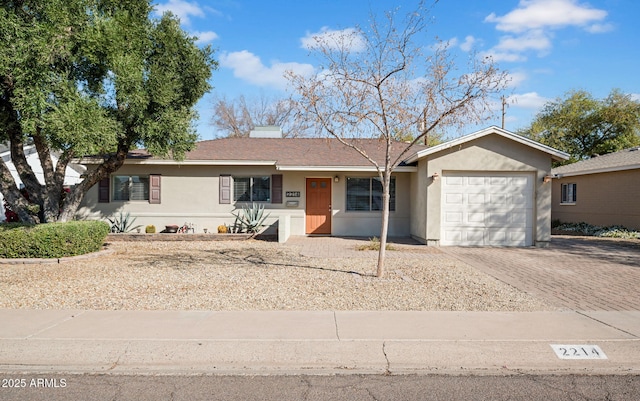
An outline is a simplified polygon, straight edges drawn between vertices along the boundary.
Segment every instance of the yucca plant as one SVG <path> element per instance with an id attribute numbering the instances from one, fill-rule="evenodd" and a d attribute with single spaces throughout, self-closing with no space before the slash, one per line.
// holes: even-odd
<path id="1" fill-rule="evenodd" d="M 142 227 L 141 225 L 133 226 L 136 219 L 135 217 L 131 218 L 129 211 L 125 215 L 121 212 L 118 214 L 120 215 L 113 218 L 108 218 L 111 225 L 111 233 L 125 233 L 130 232 L 138 228 Z"/>
<path id="2" fill-rule="evenodd" d="M 265 214 L 264 206 L 253 202 L 251 206 L 244 206 L 242 210 L 237 213 L 232 213 L 236 218 L 236 225 L 240 226 L 242 230 L 251 233 L 257 233 L 262 226 L 265 220 L 269 217 L 269 213 Z"/>

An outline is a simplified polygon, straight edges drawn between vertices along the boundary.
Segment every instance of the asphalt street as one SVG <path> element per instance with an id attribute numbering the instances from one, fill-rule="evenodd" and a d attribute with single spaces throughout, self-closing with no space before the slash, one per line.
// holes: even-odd
<path id="1" fill-rule="evenodd" d="M 640 376 L 617 375 L 613 376 L 589 375 L 414 375 L 300 375 L 242 376 L 198 375 L 115 375 L 93 374 L 72 375 L 58 374 L 28 374 L 1 375 L 0 401 L 29 401 L 46 400 L 50 401 L 75 400 L 146 401 L 216 400 L 233 401 L 272 400 L 284 401 L 347 400 L 353 401 L 416 400 L 484 400 L 499 401 L 528 400 L 583 401 L 590 400 L 627 401 L 640 399 Z M 3 387 L 10 384 L 15 387 L 11 388 Z"/>

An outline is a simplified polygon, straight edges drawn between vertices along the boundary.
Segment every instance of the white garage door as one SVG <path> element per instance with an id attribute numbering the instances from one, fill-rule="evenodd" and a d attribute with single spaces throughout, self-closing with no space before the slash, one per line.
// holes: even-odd
<path id="1" fill-rule="evenodd" d="M 533 206 L 534 202 L 533 185 L 533 174 L 508 174 L 488 173 L 458 173 L 444 174 L 442 180 L 442 228 L 441 245 L 481 246 L 485 245 L 508 246 L 529 246 L 533 244 Z"/>

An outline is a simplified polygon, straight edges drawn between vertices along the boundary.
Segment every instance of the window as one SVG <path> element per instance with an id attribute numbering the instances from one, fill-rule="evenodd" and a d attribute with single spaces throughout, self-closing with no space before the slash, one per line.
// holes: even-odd
<path id="1" fill-rule="evenodd" d="M 136 201 L 149 200 L 149 176 L 113 176 L 113 201 Z"/>
<path id="2" fill-rule="evenodd" d="M 378 177 L 347 177 L 347 202 L 346 211 L 380 211 L 383 207 L 383 194 L 382 183 Z M 395 211 L 395 177 L 391 177 L 390 188 L 390 211 Z"/>
<path id="3" fill-rule="evenodd" d="M 269 176 L 259 176 L 255 177 L 233 177 L 233 190 L 234 192 L 233 197 L 234 201 L 259 202 L 270 202 L 271 198 L 271 180 Z"/>
<path id="4" fill-rule="evenodd" d="M 576 203 L 577 195 L 576 191 L 577 187 L 576 183 L 572 183 L 568 184 L 561 184 L 561 204 L 572 204 Z"/>

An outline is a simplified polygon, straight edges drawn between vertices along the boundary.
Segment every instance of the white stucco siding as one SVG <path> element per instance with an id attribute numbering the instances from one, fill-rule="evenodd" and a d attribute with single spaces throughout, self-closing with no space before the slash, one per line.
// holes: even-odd
<path id="1" fill-rule="evenodd" d="M 263 203 L 270 216 L 266 223 L 274 224 L 279 216 L 290 215 L 290 235 L 305 235 L 306 178 L 331 178 L 332 200 L 332 235 L 341 236 L 379 236 L 381 224 L 381 212 L 346 212 L 346 177 L 374 177 L 375 173 L 319 171 L 315 172 L 295 171 L 279 171 L 273 166 L 162 166 L 146 164 L 130 164 L 122 167 L 114 175 L 138 175 L 161 174 L 161 204 L 151 204 L 147 201 L 112 201 L 108 203 L 99 203 L 97 184 L 86 195 L 79 213 L 84 218 L 105 219 L 116 215 L 121 211 L 136 217 L 136 224 L 145 225 L 155 225 L 159 231 L 167 225 L 180 225 L 186 222 L 194 223 L 200 233 L 204 227 L 213 231 L 221 224 L 231 224 L 235 221 L 231 212 L 243 206 L 245 202 L 232 202 L 224 205 L 219 202 L 220 175 L 245 176 L 255 176 L 283 174 L 283 200 L 282 204 Z M 408 236 L 410 231 L 411 196 L 410 185 L 410 173 L 393 174 L 396 178 L 396 211 L 390 214 L 389 236 Z M 299 194 L 299 196 L 287 196 L 287 192 Z M 297 202 L 297 206 L 291 206 L 291 202 Z M 337 175 L 339 182 L 334 182 Z"/>
<path id="2" fill-rule="evenodd" d="M 550 215 L 551 185 L 543 183 L 544 176 L 548 174 L 551 168 L 551 159 L 549 155 L 543 152 L 522 144 L 497 135 L 488 135 L 461 145 L 438 152 L 430 155 L 420 162 L 419 169 L 427 173 L 419 176 L 422 181 L 420 185 L 426 189 L 426 213 L 423 221 L 416 224 L 420 227 L 422 223 L 426 228 L 426 243 L 440 244 L 442 239 L 443 204 L 443 181 L 442 177 L 458 173 L 466 173 L 481 172 L 486 175 L 492 173 L 529 174 L 532 178 L 532 201 L 533 208 L 531 215 L 533 222 L 533 244 L 550 241 Z M 411 232 L 413 236 L 420 237 L 420 232 Z M 434 173 L 439 177 L 434 180 Z"/>

